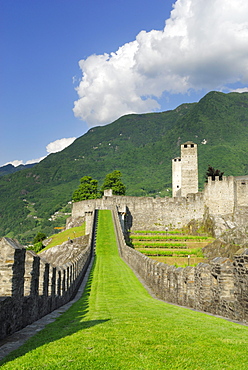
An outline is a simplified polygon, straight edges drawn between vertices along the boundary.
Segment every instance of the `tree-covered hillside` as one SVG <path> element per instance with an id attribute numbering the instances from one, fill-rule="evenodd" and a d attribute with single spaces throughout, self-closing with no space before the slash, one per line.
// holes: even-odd
<path id="1" fill-rule="evenodd" d="M 24 169 L 33 167 L 34 165 L 35 164 L 20 165 L 16 167 L 11 164 L 8 164 L 1 167 L 0 168 L 0 176 L 8 175 L 12 173 L 17 172 Z"/>
<path id="2" fill-rule="evenodd" d="M 71 200 L 73 191 L 78 187 L 80 178 L 87 175 L 98 180 L 101 187 L 106 174 L 119 169 L 122 173 L 127 195 L 144 196 L 165 196 L 170 194 L 171 182 L 171 158 L 180 155 L 180 143 L 190 140 L 198 144 L 199 170 L 199 186 L 203 188 L 205 175 L 208 165 L 220 169 L 226 175 L 239 175 L 248 174 L 248 149 L 247 145 L 248 129 L 248 94 L 211 92 L 197 103 L 189 104 L 184 104 L 172 111 L 156 113 L 123 116 L 109 125 L 93 128 L 61 152 L 50 155 L 34 167 L 20 171 L 11 175 L 5 175 L 0 178 L 0 219 L 0 236 L 7 235 L 17 237 L 24 242 L 32 238 L 39 231 L 48 232 L 58 222 L 49 220 L 53 214 L 64 206 Z"/>

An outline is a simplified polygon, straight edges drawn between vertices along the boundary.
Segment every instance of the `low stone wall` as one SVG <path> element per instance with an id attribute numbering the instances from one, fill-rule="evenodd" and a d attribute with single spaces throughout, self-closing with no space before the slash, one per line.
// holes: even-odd
<path id="1" fill-rule="evenodd" d="M 116 233 L 121 257 L 143 278 L 149 288 L 155 293 L 157 297 L 168 302 L 200 310 L 243 322 L 248 322 L 248 249 L 240 250 L 236 255 L 233 262 L 226 258 L 217 257 L 209 264 L 200 263 L 195 267 L 178 268 L 155 261 L 126 245 L 124 239 L 117 212 L 115 209 L 113 215 Z"/>
<path id="2" fill-rule="evenodd" d="M 0 340 L 9 335 L 44 316 L 62 305 L 66 303 L 74 297 L 89 265 L 92 256 L 94 243 L 93 239 L 95 224 L 95 215 L 91 227 L 91 231 L 88 246 L 81 251 L 77 256 L 68 263 L 58 266 L 48 262 L 31 251 L 28 251 L 20 245 L 17 241 L 7 238 L 0 239 L 0 298 Z"/>

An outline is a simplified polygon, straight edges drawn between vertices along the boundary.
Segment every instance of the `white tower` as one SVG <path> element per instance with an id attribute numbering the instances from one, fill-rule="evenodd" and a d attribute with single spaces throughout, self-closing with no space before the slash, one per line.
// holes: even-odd
<path id="1" fill-rule="evenodd" d="M 181 145 L 181 169 L 182 167 L 181 174 L 181 196 L 185 197 L 187 194 L 192 193 L 197 193 L 198 191 L 198 167 L 197 148 L 197 144 L 189 141 Z"/>
<path id="2" fill-rule="evenodd" d="M 172 196 L 174 197 L 185 196 L 190 193 L 198 193 L 198 167 L 197 148 L 197 144 L 189 141 L 181 145 L 181 158 L 174 158 L 172 161 Z"/>
<path id="3" fill-rule="evenodd" d="M 177 158 L 172 159 L 172 197 L 181 196 L 181 158 L 177 157 Z"/>

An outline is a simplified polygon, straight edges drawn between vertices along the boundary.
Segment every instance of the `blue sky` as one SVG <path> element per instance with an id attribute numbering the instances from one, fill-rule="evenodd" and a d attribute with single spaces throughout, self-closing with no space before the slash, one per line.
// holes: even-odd
<path id="1" fill-rule="evenodd" d="M 182 103 L 197 101 L 210 90 L 247 92 L 248 80 L 248 5 L 246 0 L 178 0 L 174 2 L 166 0 L 104 0 L 0 0 L 0 41 L 1 45 L 0 74 L 0 166 L 10 162 L 17 164 L 39 159 L 51 152 L 58 151 L 83 134 L 92 126 L 110 123 L 121 115 L 133 112 L 137 113 L 173 109 Z"/>

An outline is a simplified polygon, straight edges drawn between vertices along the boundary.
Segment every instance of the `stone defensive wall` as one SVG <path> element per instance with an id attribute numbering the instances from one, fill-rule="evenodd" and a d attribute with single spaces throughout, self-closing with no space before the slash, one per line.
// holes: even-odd
<path id="1" fill-rule="evenodd" d="M 232 176 L 226 177 L 224 175 L 221 181 L 217 175 L 214 181 L 209 176 L 208 181 L 205 185 L 204 192 L 204 203 L 208 208 L 210 214 L 232 214 L 234 210 L 235 205 L 235 199 L 237 199 L 237 195 L 235 192 L 235 188 L 234 177 Z"/>
<path id="2" fill-rule="evenodd" d="M 178 268 L 161 263 L 154 260 L 127 246 L 125 243 L 117 211 L 113 209 L 113 216 L 119 249 L 119 253 L 124 260 L 145 282 L 150 289 L 155 293 L 157 297 L 167 302 L 180 305 L 218 315 L 234 320 L 247 323 L 248 319 L 248 249 L 240 250 L 235 257 L 233 262 L 226 258 L 219 257 L 212 260 L 210 264 L 201 263 L 194 267 Z"/>
<path id="3" fill-rule="evenodd" d="M 0 241 L 0 298 L 0 340 L 37 320 L 73 299 L 86 272 L 92 256 L 94 240 L 93 239 L 95 224 L 95 212 L 92 218 L 89 242 L 87 247 L 83 250 L 72 260 L 64 265 L 58 266 L 48 262 L 43 258 L 31 251 L 27 250 L 15 240 L 3 237 Z"/>
<path id="4" fill-rule="evenodd" d="M 119 213 L 125 215 L 126 226 L 130 229 L 137 230 L 139 229 L 162 230 L 166 227 L 173 228 L 181 228 L 186 225 L 192 220 L 197 220 L 202 221 L 206 213 L 212 216 L 223 216 L 227 215 L 239 221 L 239 214 L 244 216 L 247 221 L 248 199 L 248 176 L 235 177 L 231 176 L 227 177 L 223 176 L 221 181 L 217 175 L 213 181 L 211 177 L 209 177 L 203 192 L 191 193 L 184 197 L 181 196 L 160 198 L 144 197 L 120 196 L 104 196 L 100 199 L 85 200 L 80 202 L 74 202 L 72 212 L 72 218 L 83 217 L 81 216 L 90 217 L 94 209 L 112 209 L 116 206 Z"/>
<path id="5" fill-rule="evenodd" d="M 165 227 L 176 228 L 180 228 L 188 224 L 193 219 L 203 219 L 204 211 L 203 193 L 199 193 L 195 194 L 190 194 L 186 197 L 170 198 L 135 197 L 127 196 L 104 196 L 103 198 L 99 199 L 86 200 L 73 203 L 72 218 L 82 217 L 83 216 L 90 217 L 95 209 L 112 209 L 117 207 L 118 212 L 122 214 L 129 229 L 137 230 L 147 229 L 156 230 L 164 229 Z"/>
<path id="6" fill-rule="evenodd" d="M 203 193 L 204 195 L 204 203 L 206 207 L 208 207 L 210 214 L 217 215 L 231 214 L 235 211 L 241 208 L 248 206 L 248 176 L 240 176 L 236 177 L 230 176 L 223 176 L 221 181 L 217 175 L 213 181 L 209 176 L 208 181 L 205 185 Z"/>

